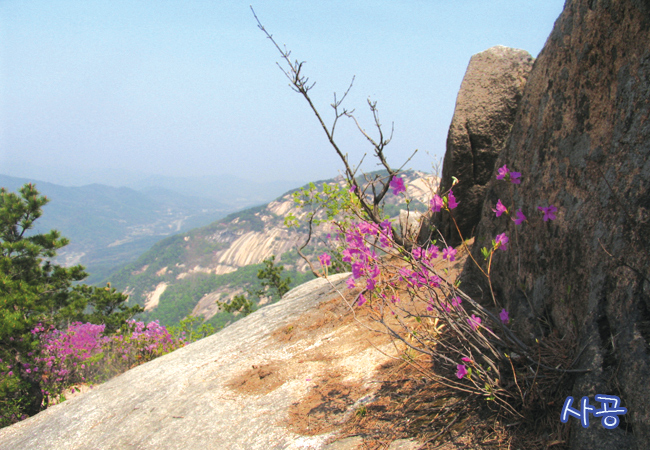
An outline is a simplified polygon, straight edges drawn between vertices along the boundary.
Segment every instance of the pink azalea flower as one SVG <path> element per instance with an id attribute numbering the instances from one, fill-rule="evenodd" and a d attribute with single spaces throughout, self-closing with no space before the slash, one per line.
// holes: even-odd
<path id="1" fill-rule="evenodd" d="M 357 301 L 358 306 L 360 306 L 364 304 L 367 300 L 366 299 L 363 295 L 364 294 L 360 294 L 359 296 L 358 303 Z"/>
<path id="2" fill-rule="evenodd" d="M 438 252 L 439 250 L 437 246 L 433 245 L 432 246 L 428 248 L 426 254 L 428 259 L 434 259 L 438 257 Z"/>
<path id="3" fill-rule="evenodd" d="M 502 322 L 504 323 L 508 323 L 509 321 L 509 312 L 504 309 L 503 308 L 499 315 Z"/>
<path id="4" fill-rule="evenodd" d="M 496 209 L 491 209 L 496 213 L 496 217 L 500 217 L 504 212 L 507 213 L 507 209 L 503 204 L 499 198 L 498 201 L 496 205 Z"/>
<path id="5" fill-rule="evenodd" d="M 510 181 L 514 184 L 519 184 L 521 183 L 520 176 L 521 178 L 521 173 L 517 172 L 510 172 Z"/>
<path id="6" fill-rule="evenodd" d="M 452 190 L 449 191 L 448 200 L 448 207 L 450 210 L 455 209 L 458 205 L 458 203 L 455 198 Z"/>
<path id="7" fill-rule="evenodd" d="M 446 247 L 448 248 L 443 249 L 442 253 L 442 257 L 443 259 L 447 259 L 451 262 L 455 260 L 455 256 L 457 252 L 455 248 Z"/>
<path id="8" fill-rule="evenodd" d="M 516 211 L 516 218 L 512 218 L 512 219 L 515 223 L 515 225 L 519 225 L 525 221 L 527 220 L 527 219 L 521 210 L 522 209 L 520 209 Z"/>
<path id="9" fill-rule="evenodd" d="M 458 310 L 461 306 L 462 300 L 460 297 L 456 296 L 451 300 L 451 305 L 457 308 Z"/>
<path id="10" fill-rule="evenodd" d="M 497 170 L 497 175 L 496 179 L 499 180 L 504 179 L 509 172 L 509 170 L 506 165 L 505 165 Z"/>
<path id="11" fill-rule="evenodd" d="M 355 281 L 353 277 L 349 277 L 346 282 L 348 289 L 354 289 L 355 287 Z"/>
<path id="12" fill-rule="evenodd" d="M 461 360 L 468 363 L 472 362 L 472 360 L 470 358 L 464 357 L 462 358 L 461 359 Z"/>
<path id="13" fill-rule="evenodd" d="M 406 281 L 412 277 L 413 276 L 413 272 L 409 269 L 405 267 L 404 267 L 400 269 L 399 270 L 398 272 L 403 280 Z"/>
<path id="14" fill-rule="evenodd" d="M 470 325 L 475 332 L 479 327 L 480 323 L 481 325 L 482 320 L 481 318 L 476 316 L 473 313 L 470 319 L 469 317 L 467 320 Z"/>
<path id="15" fill-rule="evenodd" d="M 393 177 L 390 183 L 390 187 L 393 191 L 393 194 L 396 195 L 406 191 L 406 189 L 402 178 L 400 177 Z"/>
<path id="16" fill-rule="evenodd" d="M 321 265 L 326 266 L 330 266 L 331 264 L 331 260 L 330 256 L 326 253 L 324 253 L 318 257 L 319 261 L 320 261 Z"/>
<path id="17" fill-rule="evenodd" d="M 363 274 L 364 268 L 364 263 L 363 263 L 359 261 L 355 261 L 352 265 L 352 275 L 354 279 L 360 278 Z"/>
<path id="18" fill-rule="evenodd" d="M 463 364 L 458 364 L 457 367 L 457 371 L 456 376 L 460 379 L 464 378 L 468 373 L 468 372 L 465 365 Z"/>
<path id="19" fill-rule="evenodd" d="M 444 204 L 442 198 L 436 194 L 435 194 L 433 198 L 430 203 L 431 208 L 433 212 L 440 212 Z"/>
<path id="20" fill-rule="evenodd" d="M 557 210 L 556 206 L 550 205 L 549 206 L 545 208 L 541 206 L 537 208 L 544 213 L 543 220 L 543 221 L 554 220 L 556 219 L 555 213 Z"/>
<path id="21" fill-rule="evenodd" d="M 509 238 L 507 237 L 505 233 L 503 233 L 496 236 L 495 244 L 502 250 L 505 251 L 507 250 L 507 243 L 509 242 Z"/>

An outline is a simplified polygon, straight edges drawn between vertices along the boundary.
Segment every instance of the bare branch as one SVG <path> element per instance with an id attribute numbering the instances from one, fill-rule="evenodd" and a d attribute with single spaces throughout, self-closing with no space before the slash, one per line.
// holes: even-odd
<path id="1" fill-rule="evenodd" d="M 280 47 L 271 35 L 262 24 L 251 5 L 251 10 L 257 22 L 258 27 L 274 45 L 287 65 L 284 69 L 278 62 L 278 65 L 290 82 L 292 89 L 304 97 L 326 135 L 329 142 L 343 163 L 345 170 L 345 175 L 349 183 L 354 186 L 361 207 L 371 221 L 377 224 L 382 223 L 382 218 L 379 212 L 378 206 L 388 191 L 390 180 L 400 171 L 392 169 L 386 160 L 383 151 L 392 138 L 393 130 L 390 138 L 384 139 L 383 133 L 379 119 L 375 102 L 368 101 L 380 138 L 378 143 L 374 142 L 357 122 L 357 126 L 372 144 L 376 155 L 389 173 L 388 181 L 378 193 L 374 191 L 372 205 L 363 197 L 363 192 L 358 185 L 355 176 L 356 170 L 352 170 L 348 161 L 347 155 L 343 153 L 334 139 L 334 132 L 338 121 L 341 117 L 345 116 L 354 118 L 353 111 L 340 110 L 342 104 L 353 86 L 354 78 L 340 99 L 334 96 L 334 103 L 330 105 L 334 110 L 335 117 L 331 129 L 326 125 L 308 93 L 315 83 L 309 84 L 309 79 L 300 74 L 304 63 L 291 59 L 291 52 L 285 48 Z M 405 245 L 396 233 L 399 245 Z"/>

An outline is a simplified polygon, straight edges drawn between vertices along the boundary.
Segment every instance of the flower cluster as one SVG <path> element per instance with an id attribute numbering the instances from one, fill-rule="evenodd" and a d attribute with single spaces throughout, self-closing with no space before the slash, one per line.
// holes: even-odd
<path id="1" fill-rule="evenodd" d="M 499 180 L 510 181 L 514 184 L 520 184 L 521 173 L 517 172 L 511 172 L 506 165 L 498 169 L 496 179 Z M 557 209 L 554 205 L 550 205 L 547 207 L 538 206 L 538 210 L 543 212 L 543 221 L 545 222 L 556 219 L 555 213 Z M 499 198 L 496 205 L 497 206 L 491 210 L 496 213 L 496 217 L 500 217 L 504 213 L 510 216 L 511 212 L 502 202 Z M 528 219 L 524 214 L 520 208 L 515 213 L 515 217 L 512 218 L 516 225 L 520 225 Z"/>
<path id="2" fill-rule="evenodd" d="M 421 348 L 444 366 L 455 370 L 457 379 L 469 379 L 476 391 L 493 398 L 499 390 L 499 366 L 494 364 L 502 355 L 494 349 L 494 342 L 503 342 L 491 327 L 497 330 L 510 322 L 509 312 L 505 308 L 492 312 L 473 301 L 465 307 L 454 286 L 445 280 L 440 269 L 442 263 L 453 262 L 457 256 L 456 249 L 430 241 L 425 247 L 414 245 L 407 249 L 394 243 L 390 221 L 377 224 L 362 221 L 351 224 L 341 231 L 345 241 L 342 260 L 351 264 L 352 274 L 347 282 L 349 288 L 360 288 L 357 305 L 367 304 L 371 315 L 390 329 L 393 336 L 403 335 L 405 343 L 414 348 Z M 453 217 L 452 211 L 459 205 L 451 188 L 446 195 L 433 195 L 429 205 L 432 212 L 447 211 Z M 489 281 L 492 258 L 497 250 L 508 251 L 511 240 L 506 232 L 501 232 L 492 242 L 492 248 L 482 250 L 489 263 L 485 272 Z M 496 217 L 509 216 L 517 227 L 528 220 L 522 209 L 509 208 L 499 198 L 493 210 Z M 521 173 L 512 171 L 505 165 L 497 170 L 497 179 L 516 185 L 521 184 Z M 557 207 L 550 205 L 538 208 L 543 214 L 543 221 L 556 220 Z M 395 195 L 405 192 L 404 181 L 398 177 L 392 177 L 390 187 Z M 396 321 L 391 326 L 384 315 L 388 311 Z M 435 349 L 439 344 L 447 355 L 438 357 Z M 411 302 L 400 301 L 400 295 L 409 295 Z M 390 326 L 400 327 L 407 333 L 399 334 Z M 325 267 L 328 256 L 323 254 L 319 260 Z M 402 260 L 398 265 L 387 263 L 395 258 Z M 446 334 L 440 333 L 444 327 Z"/>
<path id="3" fill-rule="evenodd" d="M 183 339 L 173 339 L 168 330 L 157 322 L 146 323 L 130 320 L 124 329 L 111 336 L 104 335 L 105 325 L 76 322 L 72 323 L 64 330 L 59 330 L 39 324 L 30 332 L 38 339 L 39 345 L 37 349 L 24 355 L 16 366 L 8 365 L 1 367 L 0 376 L 9 377 L 17 375 L 16 370 L 20 370 L 24 377 L 40 384 L 45 400 L 45 405 L 59 397 L 65 390 L 79 384 L 102 382 L 138 364 L 148 361 L 171 351 L 186 344 Z"/>
<path id="4" fill-rule="evenodd" d="M 392 246 L 392 227 L 390 221 L 385 221 L 379 225 L 363 221 L 358 223 L 352 223 L 349 228 L 345 231 L 345 237 L 346 247 L 343 251 L 343 262 L 351 263 L 352 269 L 352 275 L 348 280 L 347 284 L 349 288 L 355 288 L 358 280 L 365 277 L 366 281 L 365 289 L 371 292 L 374 291 L 379 280 L 379 276 L 381 272 L 379 265 L 379 259 L 375 247 L 377 247 L 385 251 L 389 250 Z M 365 303 L 366 299 L 362 293 L 359 298 L 359 304 Z"/>

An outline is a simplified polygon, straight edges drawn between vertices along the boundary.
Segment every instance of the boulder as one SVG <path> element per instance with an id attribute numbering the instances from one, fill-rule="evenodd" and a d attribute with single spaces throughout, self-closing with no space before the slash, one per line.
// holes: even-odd
<path id="1" fill-rule="evenodd" d="M 496 164 L 523 173 L 520 186 L 490 178 L 472 255 L 482 262 L 480 247 L 489 246 L 496 235 L 505 232 L 510 240 L 508 251 L 497 250 L 492 261 L 491 278 L 496 297 L 511 314 L 514 328 L 529 342 L 555 328 L 561 337 L 575 336 L 575 368 L 590 370 L 573 376 L 572 396 L 577 400 L 586 395 L 595 407 L 594 394 L 618 395 L 628 411 L 618 428 L 607 431 L 593 415 L 590 428 L 583 428 L 576 419 L 571 419 L 571 448 L 647 448 L 650 437 L 650 263 L 650 13 L 650 3 L 642 0 L 568 0 L 527 80 L 524 93 L 509 139 Z M 492 304 L 485 277 L 469 261 L 464 270 L 463 287 L 470 293 Z M 505 205 L 521 210 L 528 220 L 518 227 L 505 214 L 498 218 L 492 210 L 500 198 Z M 557 219 L 544 221 L 539 207 L 555 206 Z"/>
<path id="2" fill-rule="evenodd" d="M 387 335 L 378 335 L 359 325 L 336 291 L 344 289 L 347 273 L 323 279 L 316 279 L 292 290 L 279 302 L 263 308 L 213 335 L 128 371 L 86 393 L 59 404 L 23 421 L 0 430 L 0 450 L 59 450 L 102 449 L 246 449 L 354 449 L 363 447 L 362 439 L 349 438 L 339 443 L 335 442 L 338 427 L 360 406 L 371 400 L 374 391 L 379 388 L 376 368 L 390 358 L 384 355 L 392 348 Z M 399 441 L 394 448 L 409 448 L 406 441 Z"/>
<path id="3" fill-rule="evenodd" d="M 452 177 L 456 177 L 460 182 L 452 189 L 459 204 L 454 215 L 464 239 L 473 237 L 473 231 L 479 220 L 485 194 L 485 187 L 493 172 L 495 162 L 510 132 L 526 81 L 533 64 L 533 57 L 527 51 L 501 46 L 496 46 L 472 56 L 458 93 L 454 113 L 448 134 L 439 192 L 447 192 L 452 186 Z M 449 245 L 455 246 L 460 243 L 460 238 L 454 225 L 447 214 L 436 214 L 433 219 Z"/>

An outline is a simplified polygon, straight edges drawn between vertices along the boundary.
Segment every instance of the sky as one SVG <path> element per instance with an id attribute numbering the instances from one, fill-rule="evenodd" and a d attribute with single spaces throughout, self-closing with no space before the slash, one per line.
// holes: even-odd
<path id="1" fill-rule="evenodd" d="M 384 132 L 394 127 L 393 139 L 385 151 L 390 164 L 399 168 L 417 148 L 418 152 L 405 167 L 428 171 L 444 154 L 446 137 L 461 81 L 471 56 L 498 44 L 523 49 L 537 57 L 563 7 L 564 0 L 454 0 L 294 1 L 106 0 L 0 0 L 0 174 L 29 177 L 36 166 L 43 181 L 54 181 L 56 173 L 70 173 L 67 184 L 74 185 L 80 173 L 104 173 L 97 179 L 108 184 L 120 184 L 117 172 L 184 177 L 233 176 L 259 181 L 294 180 L 303 182 L 336 176 L 342 166 L 304 99 L 292 90 L 277 64 L 281 56 L 257 26 L 249 5 L 276 40 L 292 52 L 291 57 L 304 62 L 303 73 L 316 83 L 310 94 L 327 124 L 331 124 L 333 93 L 342 94 L 355 76 L 351 92 L 343 106 L 354 111 L 362 127 L 374 137 L 373 121 L 366 101 L 376 101 Z M 366 154 L 363 170 L 376 170 L 371 148 L 351 120 L 339 120 L 334 137 L 354 165 Z"/>

